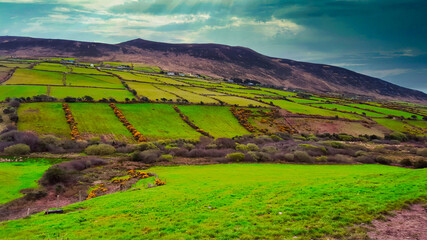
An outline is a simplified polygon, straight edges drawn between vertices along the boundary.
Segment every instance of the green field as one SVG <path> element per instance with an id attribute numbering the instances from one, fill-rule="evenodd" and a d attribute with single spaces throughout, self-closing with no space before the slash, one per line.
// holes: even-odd
<path id="1" fill-rule="evenodd" d="M 126 80 L 133 80 L 142 82 L 153 83 L 160 83 L 159 81 L 155 80 L 152 76 L 139 74 L 134 74 L 129 72 L 115 71 L 105 71 L 119 76 L 123 79 Z"/>
<path id="2" fill-rule="evenodd" d="M 175 139 L 179 138 L 188 139 L 198 139 L 201 135 L 197 131 L 186 124 L 173 109 L 172 105 L 166 104 L 117 104 L 117 106 L 123 113 L 129 122 L 139 131 L 150 140 L 165 139 Z"/>
<path id="3" fill-rule="evenodd" d="M 355 112 L 358 114 L 363 115 L 364 112 L 368 117 L 386 117 L 386 115 L 378 113 L 360 109 L 347 106 L 345 106 L 337 104 L 317 104 L 314 106 L 321 106 L 328 109 L 334 109 L 336 108 L 338 110 L 350 112 Z"/>
<path id="4" fill-rule="evenodd" d="M 415 114 L 410 113 L 398 110 L 391 109 L 374 106 L 362 104 L 348 104 L 351 106 L 359 107 L 359 108 L 371 110 L 387 115 L 391 115 L 398 116 L 398 117 L 402 116 L 406 118 L 411 118 L 412 115 L 416 115 Z M 422 119 L 422 117 L 418 115 L 415 116 L 417 116 L 418 119 Z"/>
<path id="5" fill-rule="evenodd" d="M 71 72 L 77 74 L 86 74 L 103 75 L 108 75 L 108 73 L 103 72 L 99 71 L 94 68 L 88 67 L 90 68 L 78 67 L 73 66 Z"/>
<path id="6" fill-rule="evenodd" d="M 180 87 L 181 89 L 193 92 L 198 94 L 214 96 L 217 95 L 224 95 L 217 92 L 211 91 L 209 89 L 198 87 Z"/>
<path id="7" fill-rule="evenodd" d="M 288 97 L 292 96 L 296 96 L 297 94 L 297 93 L 285 91 L 276 89 L 264 88 L 259 88 L 265 91 L 267 91 L 275 93 L 278 95 Z"/>
<path id="8" fill-rule="evenodd" d="M 97 75 L 93 75 L 71 74 L 67 74 L 66 77 L 66 82 L 67 86 L 86 86 L 104 88 L 113 88 L 126 89 L 117 77 L 109 76 Z"/>
<path id="9" fill-rule="evenodd" d="M 65 115 L 61 103 L 27 103 L 21 105 L 18 109 L 19 122 L 18 123 L 18 130 L 25 131 L 34 131 L 40 134 L 53 134 L 60 137 L 68 137 L 70 134 L 70 128 L 66 121 Z"/>
<path id="10" fill-rule="evenodd" d="M 341 118 L 346 118 L 348 119 L 359 120 L 364 118 L 353 114 L 337 112 L 313 107 L 296 103 L 284 100 L 278 100 L 264 99 L 264 101 L 269 102 L 273 102 L 273 103 L 281 108 L 293 113 L 296 113 L 310 115 L 318 115 L 330 117 L 334 117 L 337 116 Z"/>
<path id="11" fill-rule="evenodd" d="M 393 131 L 402 132 L 409 132 L 414 130 L 414 128 L 410 125 L 406 124 L 403 122 L 399 120 L 389 119 L 372 119 L 375 121 L 379 124 L 384 126 L 389 129 Z"/>
<path id="12" fill-rule="evenodd" d="M 297 103 L 304 103 L 302 104 L 309 103 L 319 103 L 319 101 L 312 99 L 306 99 L 296 98 L 290 97 L 287 99 L 289 99 Z"/>
<path id="13" fill-rule="evenodd" d="M 47 87 L 45 86 L 30 86 L 10 85 L 0 85 L 0 100 L 3 100 L 8 97 L 13 98 L 27 97 L 31 97 L 39 95 L 46 95 L 47 93 Z"/>
<path id="14" fill-rule="evenodd" d="M 187 100 L 192 103 L 198 103 L 200 104 L 201 102 L 206 103 L 217 103 L 219 102 L 211 98 L 197 94 L 187 91 L 182 90 L 174 86 L 166 85 L 158 85 L 159 88 L 163 90 L 171 92 Z"/>
<path id="15" fill-rule="evenodd" d="M 122 124 L 116 116 L 113 111 L 108 105 L 109 104 L 99 103 L 95 104 L 91 103 L 73 103 L 69 105 L 75 119 L 78 124 L 79 131 L 82 136 L 88 138 L 100 136 L 104 136 L 108 139 L 115 139 L 128 142 L 133 139 L 132 135 Z"/>
<path id="16" fill-rule="evenodd" d="M 230 138 L 247 134 L 251 134 L 243 127 L 242 127 L 235 117 L 233 116 L 228 107 L 212 106 L 188 106 L 184 105 L 182 106 L 178 106 L 182 113 L 189 117 L 189 119 L 193 121 L 195 125 L 211 134 L 215 138 L 221 137 L 225 137 Z"/>
<path id="17" fill-rule="evenodd" d="M 426 132 L 427 130 L 427 121 L 420 121 L 408 120 L 407 122 L 412 125 L 416 127 L 423 128 Z"/>
<path id="18" fill-rule="evenodd" d="M 40 63 L 33 67 L 34 70 L 41 70 L 50 71 L 65 72 L 69 72 L 72 70 L 65 65 L 53 63 Z"/>
<path id="19" fill-rule="evenodd" d="M 295 239 L 322 239 L 330 236 L 341 239 L 348 239 L 347 228 L 357 224 L 368 223 L 385 212 L 402 207 L 405 202 L 427 197 L 427 169 L 416 170 L 379 165 L 289 165 L 267 164 L 227 164 L 223 165 L 159 167 L 148 169 L 167 181 L 167 185 L 160 187 L 115 193 L 64 207 L 66 213 L 46 215 L 42 213 L 23 219 L 5 222 L 0 227 L 0 239 L 31 239 L 54 238 L 81 239 L 210 239 Z"/>
<path id="20" fill-rule="evenodd" d="M 63 85 L 62 78 L 63 80 L 63 73 L 55 72 L 41 71 L 26 69 L 17 69 L 13 75 L 5 84 L 28 84 L 51 85 Z"/>
<path id="21" fill-rule="evenodd" d="M 17 198 L 24 196 L 19 191 L 23 189 L 31 188 L 35 188 L 38 186 L 37 181 L 41 178 L 43 174 L 51 165 L 43 162 L 38 163 L 36 162 L 4 162 L 0 164 L 0 204 L 3 204 Z M 4 235 L 0 238 L 6 239 Z"/>
<path id="22" fill-rule="evenodd" d="M 252 105 L 255 106 L 268 107 L 272 107 L 268 105 L 263 103 L 262 103 L 249 99 L 242 98 L 235 96 L 215 96 L 215 98 L 226 103 L 231 105 L 246 106 Z"/>
<path id="23" fill-rule="evenodd" d="M 90 96 L 97 101 L 100 99 L 105 98 L 107 99 L 112 98 L 116 99 L 118 101 L 123 101 L 127 98 L 131 99 L 135 97 L 127 90 L 104 89 L 100 88 L 80 87 L 51 87 L 50 96 L 55 97 L 59 99 L 63 99 L 66 97 L 73 97 L 77 98 L 86 96 Z"/>
<path id="24" fill-rule="evenodd" d="M 180 98 L 172 94 L 159 89 L 153 86 L 152 84 L 146 83 L 126 82 L 130 88 L 136 90 L 139 97 L 140 96 L 144 96 L 154 101 L 156 100 L 160 101 L 162 98 L 171 99 L 174 101 L 177 101 L 175 100 Z"/>
<path id="25" fill-rule="evenodd" d="M 155 79 L 163 83 L 175 85 L 182 86 L 189 86 L 189 84 L 185 83 L 186 82 L 176 80 L 171 78 L 159 76 L 156 76 Z"/>
<path id="26" fill-rule="evenodd" d="M 23 63 L 10 61 L 0 61 L 0 65 L 3 66 L 10 68 L 16 68 L 14 67 L 22 68 L 26 68 L 30 67 L 31 64 L 27 63 Z"/>

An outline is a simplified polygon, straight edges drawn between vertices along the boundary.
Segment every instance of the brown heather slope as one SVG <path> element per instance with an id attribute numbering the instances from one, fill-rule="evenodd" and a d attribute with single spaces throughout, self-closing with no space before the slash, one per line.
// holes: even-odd
<path id="1" fill-rule="evenodd" d="M 335 93 L 366 96 L 389 100 L 402 100 L 423 103 L 427 103 L 427 94 L 422 92 L 406 88 L 375 78 L 364 75 L 342 68 L 326 65 L 301 62 L 286 59 L 270 58 L 245 47 L 237 47 L 215 44 L 174 44 L 155 42 L 137 39 L 117 44 L 94 43 L 65 40 L 42 39 L 22 37 L 0 37 L 0 55 L 4 55 L 20 57 L 77 57 L 89 61 L 118 61 L 140 63 L 157 66 L 172 71 L 191 73 L 198 73 L 215 77 L 228 78 L 233 77 L 256 80 L 264 84 L 295 88 L 320 93 Z"/>

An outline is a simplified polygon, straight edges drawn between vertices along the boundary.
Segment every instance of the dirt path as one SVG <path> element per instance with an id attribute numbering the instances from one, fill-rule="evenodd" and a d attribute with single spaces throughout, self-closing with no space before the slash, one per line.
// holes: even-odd
<path id="1" fill-rule="evenodd" d="M 387 217 L 385 221 L 380 220 L 376 220 L 372 222 L 374 228 L 367 234 L 371 239 L 378 240 L 402 240 L 406 239 L 415 240 L 427 240 L 427 211 L 422 205 L 418 204 L 419 205 L 414 205 L 409 209 L 401 210 L 393 212 L 394 216 Z"/>

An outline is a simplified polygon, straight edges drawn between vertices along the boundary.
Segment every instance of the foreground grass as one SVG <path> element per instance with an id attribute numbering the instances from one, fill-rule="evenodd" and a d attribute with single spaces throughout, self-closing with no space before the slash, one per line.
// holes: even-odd
<path id="1" fill-rule="evenodd" d="M 6 99 L 7 97 L 12 98 L 31 97 L 39 95 L 46 95 L 47 93 L 47 87 L 45 86 L 31 86 L 11 85 L 0 85 L 0 100 L 2 101 Z"/>
<path id="2" fill-rule="evenodd" d="M 21 197 L 22 195 L 19 191 L 23 189 L 30 188 L 34 188 L 38 186 L 37 181 L 41 178 L 43 174 L 51 165 L 45 162 L 6 162 L 4 163 L 0 163 L 0 204 L 3 204 L 14 199 Z"/>
<path id="3" fill-rule="evenodd" d="M 27 219 L 6 222 L 0 225 L 0 238 L 17 239 L 63 238 L 72 239 L 198 239 L 204 238 L 229 239 L 292 239 L 295 235 L 305 239 L 319 238 L 326 235 L 345 236 L 345 227 L 360 223 L 366 223 L 388 210 L 401 207 L 405 202 L 427 197 L 427 169 L 415 170 L 378 165 L 325 166 L 305 165 L 247 164 L 229 164 L 225 165 L 163 167 L 152 168 L 148 171 L 158 173 L 160 178 L 167 180 L 167 185 L 155 188 L 116 193 L 65 207 L 66 215 L 46 215 L 38 214 Z"/>
<path id="4" fill-rule="evenodd" d="M 123 101 L 127 98 L 131 99 L 135 97 L 128 91 L 124 89 L 123 90 L 95 88 L 85 87 L 51 87 L 50 96 L 55 97 L 59 99 L 63 99 L 67 97 L 71 97 L 80 98 L 86 96 L 90 96 L 97 101 L 103 98 L 109 99 L 112 98 L 116 99 L 118 101 Z"/>

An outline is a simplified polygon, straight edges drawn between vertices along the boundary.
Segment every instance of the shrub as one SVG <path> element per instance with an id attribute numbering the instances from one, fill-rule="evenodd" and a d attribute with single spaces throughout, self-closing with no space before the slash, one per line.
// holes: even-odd
<path id="1" fill-rule="evenodd" d="M 235 150 L 236 149 L 238 151 L 249 151 L 249 149 L 247 145 L 241 144 L 236 144 Z"/>
<path id="2" fill-rule="evenodd" d="M 156 162 L 160 155 L 160 151 L 156 150 L 147 150 L 149 151 L 140 152 L 138 151 L 133 153 L 132 156 L 132 160 L 138 162 L 142 162 L 148 164 L 150 164 Z"/>
<path id="3" fill-rule="evenodd" d="M 85 149 L 85 153 L 89 155 L 108 155 L 112 154 L 116 152 L 116 150 L 113 146 L 106 144 L 102 144 L 98 145 L 92 145 L 88 147 Z"/>
<path id="4" fill-rule="evenodd" d="M 416 152 L 416 154 L 424 157 L 427 157 L 427 148 L 423 148 L 425 149 L 418 149 Z"/>
<path id="5" fill-rule="evenodd" d="M 290 153 L 286 153 L 285 156 L 285 160 L 291 162 L 293 162 L 295 158 L 294 154 Z"/>
<path id="6" fill-rule="evenodd" d="M 412 166 L 412 163 L 410 159 L 406 158 L 400 161 L 400 163 L 401 165 L 406 166 Z"/>
<path id="7" fill-rule="evenodd" d="M 231 160 L 229 161 L 239 162 L 243 160 L 244 160 L 245 156 L 245 154 L 241 153 L 231 153 L 226 155 L 226 159 Z"/>
<path id="8" fill-rule="evenodd" d="M 216 143 L 217 148 L 234 148 L 236 144 L 234 140 L 227 138 L 219 138 L 215 140 L 215 145 Z"/>
<path id="9" fill-rule="evenodd" d="M 53 185 L 59 183 L 63 183 L 69 180 L 69 175 L 67 171 L 57 166 L 52 166 L 46 171 L 43 178 L 44 182 L 46 182 L 49 184 Z"/>
<path id="10" fill-rule="evenodd" d="M 407 136 L 405 134 L 398 132 L 394 132 L 389 135 L 385 137 L 386 139 L 393 140 L 397 140 L 401 142 L 404 142 L 408 140 Z"/>
<path id="11" fill-rule="evenodd" d="M 347 156 L 342 154 L 337 154 L 333 156 L 329 156 L 328 159 L 328 161 L 332 162 L 343 163 L 348 163 L 352 162 L 350 157 Z"/>
<path id="12" fill-rule="evenodd" d="M 92 145 L 99 144 L 101 141 L 100 137 L 93 137 L 89 139 L 89 144 Z"/>
<path id="13" fill-rule="evenodd" d="M 392 161 L 391 160 L 381 156 L 380 156 L 376 158 L 375 161 L 380 164 L 387 165 L 391 164 Z"/>
<path id="14" fill-rule="evenodd" d="M 296 161 L 305 162 L 312 162 L 312 159 L 308 153 L 304 151 L 295 151 L 294 154 L 294 158 Z"/>
<path id="15" fill-rule="evenodd" d="M 330 142 L 331 147 L 339 149 L 344 149 L 345 147 L 346 146 L 342 143 L 338 142 Z"/>
<path id="16" fill-rule="evenodd" d="M 168 154 L 164 155 L 161 155 L 158 160 L 159 161 L 166 161 L 168 162 L 173 160 L 173 156 Z"/>
<path id="17" fill-rule="evenodd" d="M 328 161 L 328 157 L 326 156 L 320 156 L 315 158 L 316 160 L 316 162 L 327 162 Z"/>
<path id="18" fill-rule="evenodd" d="M 193 144 L 189 143 L 184 143 L 182 147 L 188 150 L 191 150 L 195 148 L 195 146 Z"/>
<path id="19" fill-rule="evenodd" d="M 137 150 L 142 151 L 150 150 L 154 149 L 158 149 L 158 148 L 154 143 L 150 142 L 146 142 L 144 143 L 138 144 L 136 147 Z"/>
<path id="20" fill-rule="evenodd" d="M 427 161 L 423 160 L 424 159 L 420 159 L 416 161 L 415 160 L 414 164 L 413 164 L 415 168 L 427 168 Z"/>
<path id="21" fill-rule="evenodd" d="M 5 148 L 4 151 L 6 154 L 11 155 L 25 155 L 30 153 L 30 147 L 28 145 L 24 144 L 16 144 Z"/>
<path id="22" fill-rule="evenodd" d="M 259 149 L 259 147 L 257 145 L 252 143 L 249 143 L 246 145 L 249 151 L 258 151 Z"/>
<path id="23" fill-rule="evenodd" d="M 357 151 L 356 152 L 354 155 L 356 157 L 367 155 L 368 154 L 364 151 L 361 150 Z"/>
<path id="24" fill-rule="evenodd" d="M 9 102 L 8 106 L 9 104 L 10 107 L 17 108 L 20 106 L 20 102 L 16 100 L 12 100 L 13 101 Z"/>
<path id="25" fill-rule="evenodd" d="M 339 136 L 338 134 L 338 139 L 342 141 L 351 141 L 353 140 L 353 136 L 348 135 L 344 134 L 340 134 Z"/>
<path id="26" fill-rule="evenodd" d="M 283 140 L 283 139 L 276 135 L 271 135 L 270 138 L 275 142 L 279 142 L 277 141 Z"/>
<path id="27" fill-rule="evenodd" d="M 248 161 L 258 161 L 258 157 L 256 153 L 257 152 L 250 151 L 246 153 L 245 156 L 245 160 Z"/>
<path id="28" fill-rule="evenodd" d="M 272 153 L 274 153 L 278 151 L 276 147 L 272 146 L 264 146 L 262 149 L 263 152 Z"/>

